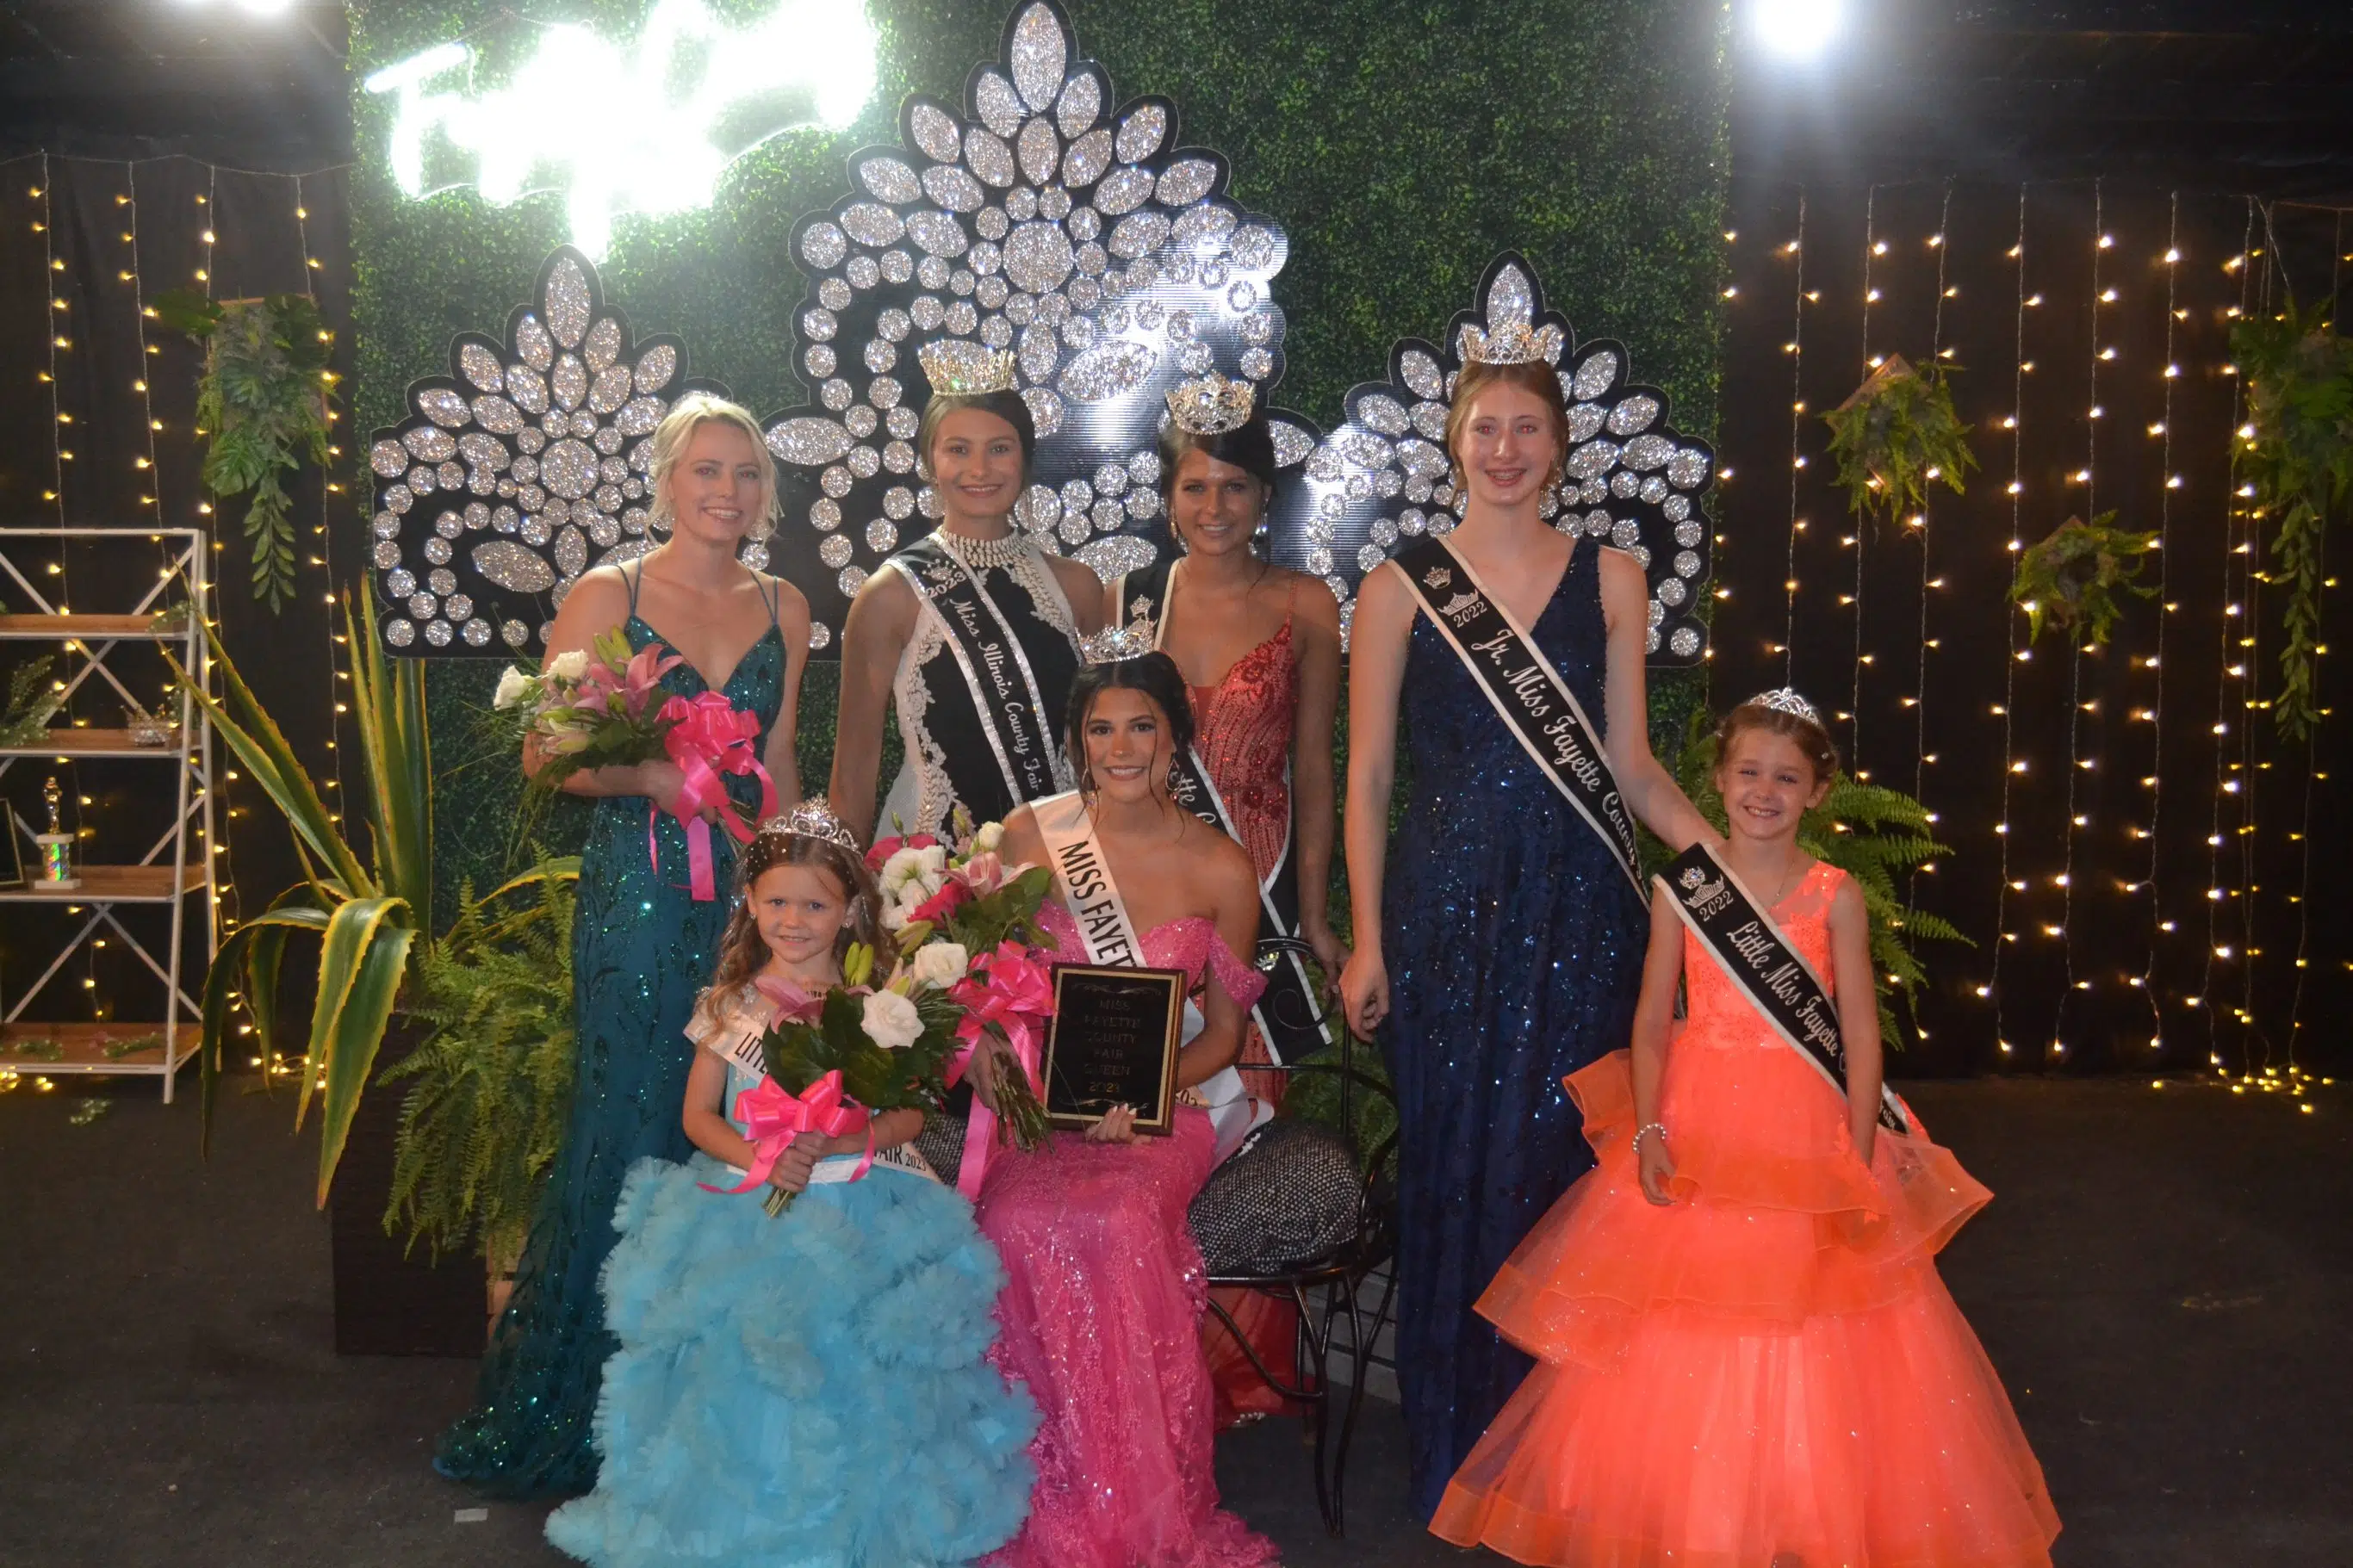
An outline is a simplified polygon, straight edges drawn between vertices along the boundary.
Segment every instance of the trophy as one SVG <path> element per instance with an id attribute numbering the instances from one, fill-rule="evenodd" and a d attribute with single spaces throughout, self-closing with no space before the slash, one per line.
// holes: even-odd
<path id="1" fill-rule="evenodd" d="M 34 836 L 41 856 L 41 886 L 46 889 L 65 890 L 79 887 L 79 879 L 73 874 L 71 849 L 74 837 L 63 829 L 61 820 L 61 788 L 53 775 L 46 780 L 42 794 L 47 815 L 47 831 Z"/>

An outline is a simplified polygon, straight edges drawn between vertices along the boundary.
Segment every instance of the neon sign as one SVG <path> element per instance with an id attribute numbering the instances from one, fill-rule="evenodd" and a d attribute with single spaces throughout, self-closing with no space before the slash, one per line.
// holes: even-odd
<path id="1" fill-rule="evenodd" d="M 495 205 L 552 189 L 565 195 L 572 243 L 594 258 L 606 253 L 614 219 L 626 213 L 660 215 L 709 205 L 720 176 L 733 161 L 778 133 L 808 123 L 837 130 L 854 120 L 874 90 L 876 36 L 860 5 L 845 0 L 786 0 L 764 21 L 738 29 L 721 24 L 700 0 L 657 0 L 637 40 L 624 47 L 575 25 L 544 26 L 537 50 L 501 88 L 470 90 L 476 52 L 463 41 L 443 44 L 369 76 L 366 89 L 396 97 L 388 160 L 396 184 L 413 199 L 470 184 Z"/>

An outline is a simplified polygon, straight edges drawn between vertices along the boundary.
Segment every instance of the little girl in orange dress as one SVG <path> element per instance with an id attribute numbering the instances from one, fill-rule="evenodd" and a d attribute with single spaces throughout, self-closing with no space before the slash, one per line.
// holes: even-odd
<path id="1" fill-rule="evenodd" d="M 1476 1308 L 1539 1363 L 1455 1474 L 1430 1528 L 1446 1541 L 1563 1568 L 2046 1568 L 2059 1521 L 2002 1384 L 1935 1270 L 1934 1255 L 1990 1196 L 1905 1110 L 1905 1133 L 1880 1125 L 1880 1045 L 1863 899 L 1847 877 L 1798 847 L 1799 817 L 1827 794 L 1838 756 L 1812 708 L 1787 690 L 1751 699 L 1722 721 L 1717 778 L 1731 827 L 1719 864 L 1833 999 L 1848 1090 L 1781 1033 L 1683 919 L 1661 881 L 1631 1046 L 1567 1079 L 1599 1161 L 1517 1247 Z M 1673 1019 L 1678 980 L 1688 981 L 1687 1018 Z"/>

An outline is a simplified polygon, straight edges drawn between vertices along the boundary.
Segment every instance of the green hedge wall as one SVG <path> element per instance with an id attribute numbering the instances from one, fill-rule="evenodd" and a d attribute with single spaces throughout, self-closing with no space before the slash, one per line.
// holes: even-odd
<path id="1" fill-rule="evenodd" d="M 1725 205 L 1728 6 L 1721 0 L 1323 0 L 1308 5 L 1243 4 L 1240 0 L 1066 0 L 1081 53 L 1104 64 L 1118 98 L 1161 92 L 1180 106 L 1183 139 L 1229 155 L 1235 199 L 1284 225 L 1292 250 L 1275 288 L 1289 321 L 1282 405 L 1333 425 L 1347 385 L 1382 374 L 1393 339 L 1440 331 L 1499 248 L 1519 247 L 1580 334 L 1622 338 L 1641 377 L 1669 391 L 1679 427 L 1704 435 L 1715 428 Z M 997 58 L 1009 0 L 866 0 L 881 37 L 879 89 L 858 125 L 839 136 L 801 131 L 773 140 L 733 167 L 711 209 L 661 220 L 621 219 L 600 278 L 636 331 L 680 333 L 697 374 L 722 379 L 757 414 L 798 402 L 789 320 L 804 289 L 786 255 L 789 223 L 846 189 L 845 155 L 894 139 L 897 103 L 911 90 L 959 103 L 970 68 Z M 464 190 L 409 202 L 387 175 L 388 102 L 359 89 L 367 74 L 435 44 L 469 35 L 489 81 L 535 46 L 537 29 L 500 0 L 354 0 L 350 8 L 358 166 L 353 172 L 357 431 L 396 422 L 408 381 L 446 370 L 448 340 L 460 330 L 497 331 L 565 229 L 553 195 L 497 209 Z M 442 792 L 435 803 L 442 887 L 490 876 L 507 851 L 514 771 L 470 747 L 468 710 L 482 702 L 496 669 L 488 660 L 438 664 L 430 682 Z M 831 746 L 834 666 L 813 665 L 801 711 L 804 777 L 822 778 Z M 576 19 L 617 37 L 635 32 L 649 0 L 576 0 L 532 7 L 535 20 Z M 1660 728 L 1678 727 L 1698 688 L 1688 675 L 1662 683 L 1652 703 Z M 715 0 L 714 12 L 740 22 L 765 13 L 776 0 Z M 585 97 L 550 110 L 586 116 L 619 111 Z M 576 832 L 576 814 L 552 821 L 550 833 Z"/>

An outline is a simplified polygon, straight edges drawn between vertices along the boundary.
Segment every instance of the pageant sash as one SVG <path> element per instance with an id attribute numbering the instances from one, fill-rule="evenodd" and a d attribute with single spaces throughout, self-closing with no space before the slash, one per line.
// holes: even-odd
<path id="1" fill-rule="evenodd" d="M 1836 1007 L 1819 977 L 1747 889 L 1703 840 L 1678 857 L 1656 880 L 1680 918 L 1777 1034 L 1816 1068 L 1844 1100 L 1847 1094 L 1845 1055 Z M 1877 1119 L 1881 1125 L 1900 1135 L 1911 1132 L 1910 1118 L 1899 1099 L 1883 1082 Z"/>
<path id="2" fill-rule="evenodd" d="M 1637 871 L 1638 853 L 1634 828 L 1596 731 L 1573 693 L 1528 634 L 1484 589 L 1466 562 L 1440 536 L 1425 535 L 1392 558 L 1426 615 L 1444 636 L 1506 727 L 1604 845 L 1641 897 L 1646 893 Z"/>
<path id="3" fill-rule="evenodd" d="M 1296 946 L 1300 931 L 1298 881 L 1292 819 L 1286 818 L 1284 845 L 1271 873 L 1261 881 L 1260 942 L 1282 941 L 1263 994 L 1250 1011 L 1271 1058 L 1277 1065 L 1303 1057 L 1330 1044 L 1314 987 Z M 1162 561 L 1117 579 L 1114 601 L 1125 624 L 1144 623 L 1152 626 L 1154 648 L 1160 648 L 1173 583 L 1173 563 Z M 1240 836 L 1196 746 L 1175 757 L 1174 795 L 1178 805 L 1238 842 Z"/>
<path id="4" fill-rule="evenodd" d="M 1083 797 L 1076 791 L 1031 803 L 1062 900 L 1076 926 L 1089 963 L 1103 967 L 1145 967 L 1142 944 L 1110 869 Z M 1261 1120 L 1271 1119 L 1271 1109 L 1250 1098 L 1238 1071 L 1230 1065 L 1195 1086 L 1192 1092 L 1204 1101 L 1217 1136 L 1217 1160 L 1220 1162 L 1234 1151 Z M 1188 1040 L 1199 1028 L 1190 1026 L 1192 1011 L 1188 1003 Z"/>
<path id="5" fill-rule="evenodd" d="M 922 614 L 934 619 L 945 632 L 945 644 L 957 662 L 1012 800 L 1032 800 L 1052 793 L 1056 786 L 1049 714 L 1025 648 L 977 576 L 934 536 L 929 534 L 889 560 L 916 593 Z"/>

